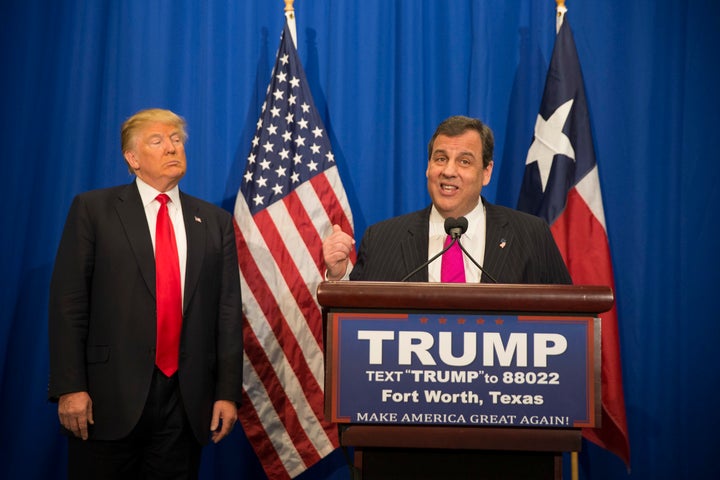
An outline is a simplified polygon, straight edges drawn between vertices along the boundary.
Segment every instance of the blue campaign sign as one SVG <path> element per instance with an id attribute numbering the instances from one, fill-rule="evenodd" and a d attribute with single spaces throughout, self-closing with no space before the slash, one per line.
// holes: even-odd
<path id="1" fill-rule="evenodd" d="M 379 313 L 335 312 L 329 314 L 331 352 L 328 384 L 331 420 L 338 423 L 463 425 L 574 428 L 595 426 L 599 387 L 596 383 L 596 362 L 599 357 L 599 318 L 571 316 L 521 316 L 503 315 L 403 313 L 397 314 Z"/>

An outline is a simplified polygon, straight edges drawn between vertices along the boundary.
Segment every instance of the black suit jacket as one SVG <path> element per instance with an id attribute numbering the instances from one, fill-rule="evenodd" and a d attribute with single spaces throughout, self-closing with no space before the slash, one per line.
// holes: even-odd
<path id="1" fill-rule="evenodd" d="M 500 283 L 523 284 L 571 284 L 571 278 L 546 223 L 540 218 L 521 212 L 489 203 L 482 198 L 486 211 L 486 237 L 485 256 L 480 265 Z M 383 221 L 368 227 L 361 242 L 356 264 L 350 275 L 350 280 L 389 281 L 398 281 L 428 260 L 429 224 L 431 205 L 424 209 Z M 423 268 L 407 281 L 428 282 L 428 268 Z M 491 282 L 484 273 L 481 278 L 481 282 Z"/>
<path id="2" fill-rule="evenodd" d="M 72 203 L 58 250 L 50 290 L 49 317 L 50 367 L 49 398 L 56 401 L 63 393 L 88 391 L 93 402 L 94 425 L 90 427 L 91 438 L 101 440 L 119 439 L 128 434 L 140 418 L 149 390 L 154 369 L 156 331 L 155 264 L 149 228 L 137 186 L 135 182 L 129 185 L 87 192 L 77 196 Z M 191 426 L 201 444 L 207 444 L 213 404 L 217 400 L 240 401 L 242 385 L 241 297 L 234 229 L 231 215 L 218 207 L 180 192 L 187 239 L 187 257 L 178 377 L 180 391 Z"/>

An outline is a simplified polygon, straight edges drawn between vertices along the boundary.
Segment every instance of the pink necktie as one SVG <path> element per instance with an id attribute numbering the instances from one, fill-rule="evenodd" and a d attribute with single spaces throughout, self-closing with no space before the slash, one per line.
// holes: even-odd
<path id="1" fill-rule="evenodd" d="M 156 198 L 160 203 L 156 226 L 156 243 L 155 247 L 156 267 L 157 334 L 156 347 L 156 365 L 168 377 L 174 374 L 178 368 L 178 359 L 182 318 L 182 306 L 181 287 L 178 252 L 173 227 L 169 217 L 167 203 L 171 199 L 165 194 L 160 194 Z"/>
<path id="2" fill-rule="evenodd" d="M 441 282 L 450 283 L 465 283 L 465 277 L 463 257 L 463 253 L 457 241 L 456 241 L 454 245 L 442 255 L 441 272 Z M 452 240 L 449 234 L 444 243 L 444 247 L 448 246 Z"/>

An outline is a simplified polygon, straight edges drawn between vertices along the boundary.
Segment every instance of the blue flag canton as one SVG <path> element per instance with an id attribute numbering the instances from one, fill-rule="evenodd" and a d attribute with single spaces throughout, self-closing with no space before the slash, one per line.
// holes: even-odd
<path id="1" fill-rule="evenodd" d="M 272 76 L 257 127 L 242 182 L 241 190 L 252 215 L 282 199 L 300 185 L 336 164 L 327 134 L 314 104 L 301 63 L 286 24 L 283 32 Z"/>
<path id="2" fill-rule="evenodd" d="M 569 139 L 574 151 L 574 156 L 565 175 L 570 186 L 574 186 L 595 166 L 596 162 L 590 123 L 590 117 L 587 102 L 582 71 L 572 31 L 567 16 L 557 36 L 548 72 L 545 89 L 539 113 L 545 118 L 550 118 L 563 103 L 573 100 L 572 106 L 565 124 L 562 131 Z"/>
<path id="3" fill-rule="evenodd" d="M 596 165 L 589 114 L 580 64 L 572 32 L 566 17 L 557 36 L 550 63 L 539 113 L 535 127 L 535 136 L 529 150 L 517 208 L 545 219 L 551 225 L 565 209 L 568 192 L 582 180 Z"/>

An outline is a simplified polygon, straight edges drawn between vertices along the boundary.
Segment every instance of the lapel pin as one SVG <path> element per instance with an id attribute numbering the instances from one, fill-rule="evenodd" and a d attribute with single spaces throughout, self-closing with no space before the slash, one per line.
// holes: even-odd
<path id="1" fill-rule="evenodd" d="M 505 248 L 505 247 L 507 243 L 505 239 L 503 239 L 505 238 L 501 239 L 499 246 L 501 249 Z"/>
<path id="2" fill-rule="evenodd" d="M 194 216 L 194 220 L 198 223 L 202 223 L 202 219 L 199 217 L 198 216 Z"/>

